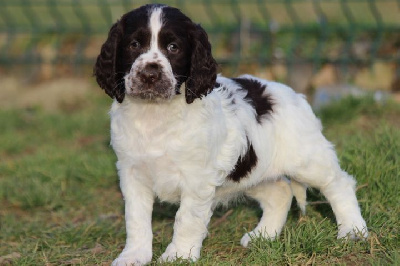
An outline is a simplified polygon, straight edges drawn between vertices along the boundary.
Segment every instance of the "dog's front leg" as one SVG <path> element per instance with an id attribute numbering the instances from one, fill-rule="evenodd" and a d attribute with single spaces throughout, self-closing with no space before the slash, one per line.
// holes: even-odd
<path id="1" fill-rule="evenodd" d="M 120 183 L 121 189 L 125 202 L 125 209 L 126 231 L 127 235 L 125 248 L 121 253 L 118 258 L 114 260 L 112 264 L 113 266 L 138 265 L 143 265 L 151 262 L 152 256 L 152 232 L 151 221 L 154 198 L 150 184 L 146 183 L 145 178 L 142 178 L 140 174 L 130 168 L 128 169 L 119 169 Z"/>
<path id="2" fill-rule="evenodd" d="M 182 191 L 180 207 L 176 214 L 173 237 L 172 241 L 168 246 L 166 250 L 162 255 L 160 259 L 161 262 L 172 261 L 178 258 L 187 259 L 194 261 L 200 257 L 200 252 L 203 241 L 207 234 L 207 226 L 212 215 L 212 208 L 214 200 L 215 187 L 210 187 L 206 188 L 200 188 L 196 190 L 188 191 Z"/>

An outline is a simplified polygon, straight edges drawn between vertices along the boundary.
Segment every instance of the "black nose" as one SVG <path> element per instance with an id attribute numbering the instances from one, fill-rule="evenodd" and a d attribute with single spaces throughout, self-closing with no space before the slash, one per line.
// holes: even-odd
<path id="1" fill-rule="evenodd" d="M 138 74 L 141 81 L 148 84 L 152 84 L 159 80 L 161 75 L 161 68 L 158 64 L 154 63 L 149 63 L 151 64 L 147 64 Z"/>

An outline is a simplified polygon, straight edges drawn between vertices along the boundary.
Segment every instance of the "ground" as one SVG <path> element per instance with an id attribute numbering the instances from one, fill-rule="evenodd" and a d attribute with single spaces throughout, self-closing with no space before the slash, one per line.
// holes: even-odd
<path id="1" fill-rule="evenodd" d="M 31 84 L 28 80 L 16 90 L 12 85 L 13 80 L 2 80 L 0 119 L 0 264 L 31 265 L 109 265 L 122 249 L 125 241 L 123 202 L 118 186 L 118 179 L 115 167 L 115 156 L 109 145 L 109 118 L 107 114 L 111 100 L 90 80 L 64 78 L 43 83 Z M 257 240 L 247 249 L 241 247 L 239 242 L 242 235 L 256 225 L 261 213 L 255 202 L 243 201 L 227 208 L 218 209 L 212 219 L 198 265 L 324 265 L 333 264 L 368 265 L 395 264 L 400 261 L 399 183 L 400 173 L 400 105 L 390 99 L 378 103 L 368 96 L 359 99 L 347 98 L 323 108 L 317 112 L 324 125 L 324 133 L 336 146 L 342 167 L 355 176 L 358 182 L 357 194 L 362 211 L 370 231 L 368 241 L 350 242 L 336 239 L 337 230 L 332 211 L 318 191 L 308 191 L 307 215 L 302 218 L 294 203 L 289 214 L 287 223 L 280 237 L 274 241 Z M 171 240 L 173 220 L 177 206 L 157 202 L 153 215 L 154 247 L 153 265 Z"/>

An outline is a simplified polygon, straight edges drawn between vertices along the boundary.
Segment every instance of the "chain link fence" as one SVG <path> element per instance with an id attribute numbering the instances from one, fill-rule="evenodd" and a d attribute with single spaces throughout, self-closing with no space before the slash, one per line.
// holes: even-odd
<path id="1" fill-rule="evenodd" d="M 379 62 L 389 65 L 393 72 L 393 85 L 400 75 L 400 0 L 217 0 L 176 0 L 160 2 L 179 8 L 196 22 L 200 23 L 208 31 L 213 47 L 213 52 L 223 71 L 227 74 L 235 74 L 239 72 L 255 72 L 252 70 L 275 65 L 282 65 L 287 69 L 305 66 L 316 71 L 326 65 L 332 65 L 341 69 L 345 74 L 352 68 L 370 67 Z M 149 1 L 115 0 L 0 0 L 0 69 L 8 69 L 15 66 L 28 67 L 34 74 L 43 71 L 51 75 L 71 72 L 76 74 L 82 70 L 91 68 L 110 27 L 122 14 Z"/>

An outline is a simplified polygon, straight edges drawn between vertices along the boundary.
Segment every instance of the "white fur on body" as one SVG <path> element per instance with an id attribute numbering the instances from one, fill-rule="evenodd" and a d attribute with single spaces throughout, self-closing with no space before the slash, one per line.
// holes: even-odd
<path id="1" fill-rule="evenodd" d="M 207 227 L 214 207 L 220 202 L 225 203 L 240 193 L 244 193 L 260 202 L 263 213 L 260 223 L 253 231 L 243 236 L 241 244 L 246 247 L 253 236 L 276 237 L 282 230 L 292 198 L 292 189 L 285 175 L 298 182 L 295 193 L 299 194 L 303 185 L 320 189 L 330 203 L 339 225 L 338 237 L 356 237 L 357 230 L 367 236 L 366 224 L 361 216 L 355 193 L 355 180 L 341 169 L 332 146 L 321 133 L 321 125 L 303 96 L 282 84 L 256 79 L 267 87 L 265 93 L 270 95 L 274 109 L 258 123 L 254 108 L 244 99 L 246 92 L 232 80 L 219 76 L 216 82 L 221 85 L 205 97 L 190 104 L 186 103 L 183 95 L 176 95 L 169 100 L 157 101 L 147 101 L 127 96 L 121 104 L 114 100 L 111 110 L 111 142 L 118 158 L 117 166 L 124 198 L 127 235 L 126 247 L 112 265 L 146 264 L 152 260 L 152 242 L 151 215 L 154 198 L 181 204 L 175 219 L 173 239 L 161 257 L 162 262 L 180 258 L 199 259 L 202 242 L 207 234 Z M 246 153 L 250 142 L 258 158 L 257 163 L 249 175 L 236 182 L 226 179 L 240 156 Z M 233 93 L 235 101 L 235 110 L 228 95 Z M 257 79 L 246 75 L 241 78 Z"/>
<path id="2" fill-rule="evenodd" d="M 321 133 L 321 125 L 303 96 L 282 84 L 259 79 L 248 75 L 242 76 L 241 80 L 250 79 L 260 82 L 272 104 L 272 110 L 260 115 L 247 97 L 247 88 L 230 79 L 219 76 L 215 88 L 208 94 L 190 102 L 176 88 L 178 83 L 171 62 L 175 45 L 180 46 L 181 42 L 172 42 L 172 55 L 164 47 L 160 47 L 159 38 L 166 18 L 163 9 L 168 7 L 150 4 L 147 9 L 150 43 L 133 62 L 128 72 L 124 72 L 124 98 L 117 97 L 111 108 L 111 142 L 118 158 L 117 165 L 121 188 L 125 201 L 125 213 L 127 237 L 126 247 L 112 265 L 141 265 L 152 261 L 152 231 L 151 222 L 153 203 L 157 196 L 160 200 L 181 204 L 175 219 L 173 239 L 161 257 L 160 261 L 170 261 L 180 258 L 195 260 L 199 258 L 202 242 L 207 234 L 207 226 L 216 205 L 220 203 L 226 204 L 237 196 L 244 194 L 258 201 L 263 211 L 262 217 L 255 229 L 242 237 L 241 244 L 246 247 L 253 237 L 259 236 L 272 239 L 279 235 L 285 222 L 294 194 L 301 209 L 305 211 L 307 185 L 320 189 L 332 206 L 339 226 L 338 237 L 349 237 L 367 236 L 366 224 L 361 216 L 355 193 L 355 180 L 341 169 L 332 146 Z M 235 181 L 228 178 L 234 169 L 239 158 L 243 158 L 252 148 L 258 160 L 247 175 Z M 160 80 L 148 82 L 152 77 L 146 71 L 151 64 L 160 70 Z M 104 73 L 99 71 L 97 78 L 109 94 L 112 90 L 104 79 Z M 109 66 L 110 58 L 100 58 L 98 69 L 104 69 Z M 106 46 L 104 55 L 111 53 L 108 49 L 110 42 Z M 138 48 L 134 44 L 130 49 L 136 52 Z M 117 73 L 106 73 L 113 76 Z"/>

